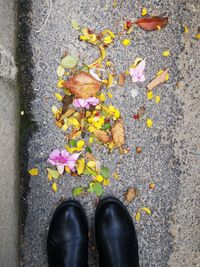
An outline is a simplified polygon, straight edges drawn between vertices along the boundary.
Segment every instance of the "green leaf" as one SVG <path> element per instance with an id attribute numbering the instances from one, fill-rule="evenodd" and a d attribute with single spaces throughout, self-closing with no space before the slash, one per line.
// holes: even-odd
<path id="1" fill-rule="evenodd" d="M 57 73 L 58 77 L 62 77 L 64 75 L 65 71 L 64 67 L 60 65 L 59 65 L 57 69 Z"/>
<path id="2" fill-rule="evenodd" d="M 90 183 L 89 188 L 86 190 L 90 193 L 94 192 L 94 183 L 92 183 L 94 182 Z"/>
<path id="3" fill-rule="evenodd" d="M 73 196 L 76 197 L 81 195 L 84 191 L 84 187 L 77 187 L 73 189 L 72 192 Z"/>
<path id="4" fill-rule="evenodd" d="M 109 123 L 107 123 L 103 125 L 101 129 L 102 130 L 106 130 L 110 128 L 111 126 L 111 124 Z"/>
<path id="5" fill-rule="evenodd" d="M 76 147 L 77 145 L 77 141 L 72 139 L 69 141 L 69 143 L 72 147 Z"/>
<path id="6" fill-rule="evenodd" d="M 88 146 L 85 147 L 86 152 L 92 153 L 92 149 Z"/>
<path id="7" fill-rule="evenodd" d="M 101 170 L 101 175 L 105 178 L 109 178 L 110 174 L 110 171 L 108 167 L 102 167 Z"/>
<path id="8" fill-rule="evenodd" d="M 74 19 L 72 19 L 71 22 L 72 27 L 76 30 L 79 30 L 80 28 L 80 27 L 76 20 Z"/>
<path id="9" fill-rule="evenodd" d="M 50 174 L 52 178 L 57 179 L 60 175 L 57 170 L 51 169 L 52 168 L 47 168 L 48 173 Z"/>
<path id="10" fill-rule="evenodd" d="M 73 68 L 77 65 L 79 58 L 75 56 L 68 55 L 64 57 L 61 61 L 60 65 L 64 68 Z"/>
<path id="11" fill-rule="evenodd" d="M 83 174 L 88 175 L 97 176 L 97 172 L 96 172 L 87 166 L 86 166 L 83 172 Z"/>
<path id="12" fill-rule="evenodd" d="M 97 182 L 95 182 L 93 186 L 94 192 L 97 196 L 100 196 L 103 192 L 103 188 L 101 184 Z"/>

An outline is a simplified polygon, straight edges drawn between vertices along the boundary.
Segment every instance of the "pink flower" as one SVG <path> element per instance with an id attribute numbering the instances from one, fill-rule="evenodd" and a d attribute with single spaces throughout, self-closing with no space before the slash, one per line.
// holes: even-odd
<path id="1" fill-rule="evenodd" d="M 52 152 L 49 156 L 48 160 L 46 161 L 53 165 L 57 167 L 58 172 L 61 174 L 64 172 L 64 167 L 67 166 L 70 170 L 74 172 L 75 170 L 75 164 L 80 154 L 81 153 L 75 153 L 70 155 L 70 153 L 65 150 L 60 150 L 56 149 L 52 151 Z"/>
<path id="2" fill-rule="evenodd" d="M 90 105 L 95 106 L 99 103 L 99 99 L 95 97 L 90 97 L 86 99 L 74 99 L 73 104 L 76 108 L 84 108 L 89 109 Z"/>
<path id="3" fill-rule="evenodd" d="M 145 59 L 143 60 L 134 68 L 130 68 L 129 73 L 131 75 L 133 83 L 134 82 L 141 82 L 145 81 L 145 77 L 143 73 L 143 72 L 145 68 Z"/>

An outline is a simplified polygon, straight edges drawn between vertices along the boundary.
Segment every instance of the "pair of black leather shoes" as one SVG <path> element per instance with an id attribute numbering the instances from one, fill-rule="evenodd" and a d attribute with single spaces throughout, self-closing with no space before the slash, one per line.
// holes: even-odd
<path id="1" fill-rule="evenodd" d="M 138 246 L 136 234 L 132 219 L 126 208 L 117 198 L 110 197 L 100 201 L 96 211 L 95 220 L 95 227 L 97 247 L 99 253 L 100 267 L 139 267 Z M 83 208 L 77 201 L 65 201 L 56 210 L 53 216 L 50 226 L 48 235 L 47 246 L 48 259 L 49 267 L 88 267 L 88 228 L 87 219 Z"/>

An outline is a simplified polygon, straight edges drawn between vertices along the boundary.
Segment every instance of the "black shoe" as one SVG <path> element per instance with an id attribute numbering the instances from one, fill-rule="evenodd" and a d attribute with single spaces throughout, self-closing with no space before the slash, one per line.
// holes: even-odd
<path id="1" fill-rule="evenodd" d="M 96 239 L 98 251 L 99 253 L 100 267 L 138 267 L 139 265 L 138 246 L 136 234 L 133 222 L 131 217 L 128 211 L 124 205 L 117 199 L 112 197 L 101 200 L 96 211 L 95 221 L 96 233 Z"/>
<path id="2" fill-rule="evenodd" d="M 53 216 L 49 229 L 48 237 L 47 242 L 47 250 L 49 267 L 88 267 L 88 228 L 87 219 L 84 211 L 82 207 L 78 202 L 74 201 L 65 201 L 57 208 Z"/>

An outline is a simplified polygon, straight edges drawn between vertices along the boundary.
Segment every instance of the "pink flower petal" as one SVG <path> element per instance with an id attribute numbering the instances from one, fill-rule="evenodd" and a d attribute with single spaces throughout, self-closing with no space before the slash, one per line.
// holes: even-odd
<path id="1" fill-rule="evenodd" d="M 58 173 L 62 175 L 64 171 L 64 165 L 57 165 L 57 167 Z"/>
<path id="2" fill-rule="evenodd" d="M 61 154 L 62 157 L 64 157 L 68 158 L 70 154 L 69 153 L 65 148 L 64 150 L 62 150 L 60 154 Z"/>
<path id="3" fill-rule="evenodd" d="M 145 68 L 145 59 L 139 63 L 135 68 L 131 68 L 129 71 L 129 73 L 132 77 L 132 81 L 135 82 L 141 82 L 145 81 L 145 78 L 143 72 Z"/>
<path id="4" fill-rule="evenodd" d="M 89 97 L 91 98 L 83 99 L 74 99 L 73 104 L 76 108 L 85 108 L 89 109 L 90 105 L 96 106 L 99 102 L 99 101 L 100 100 L 95 97 Z"/>

